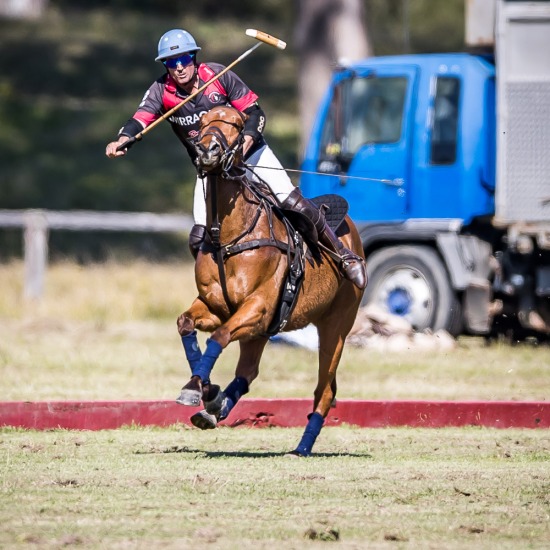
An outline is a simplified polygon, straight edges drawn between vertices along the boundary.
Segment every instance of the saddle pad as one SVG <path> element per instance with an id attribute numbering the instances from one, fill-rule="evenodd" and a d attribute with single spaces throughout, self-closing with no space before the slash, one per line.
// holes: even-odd
<path id="1" fill-rule="evenodd" d="M 329 208 L 323 208 L 327 223 L 332 230 L 336 232 L 336 231 L 343 221 L 348 211 L 349 207 L 348 202 L 342 197 L 336 194 L 326 194 L 310 199 L 314 204 L 320 208 L 324 206 Z"/>

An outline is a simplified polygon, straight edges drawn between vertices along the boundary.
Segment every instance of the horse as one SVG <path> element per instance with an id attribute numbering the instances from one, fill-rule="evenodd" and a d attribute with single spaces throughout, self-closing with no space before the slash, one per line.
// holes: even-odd
<path id="1" fill-rule="evenodd" d="M 177 326 L 191 371 L 191 377 L 176 400 L 179 404 L 197 407 L 202 399 L 205 408 L 191 417 L 192 424 L 202 429 L 215 428 L 220 420 L 224 420 L 258 375 L 261 356 L 269 339 L 268 328 L 275 315 L 289 269 L 289 251 L 307 248 L 289 229 L 289 221 L 281 213 L 276 200 L 268 194 L 269 188 L 253 181 L 242 158 L 243 129 L 246 115 L 231 107 L 226 106 L 213 109 L 202 116 L 199 133 L 195 141 L 197 168 L 206 181 L 207 237 L 196 258 L 195 275 L 198 295 L 189 308 L 177 318 Z M 317 328 L 319 343 L 317 386 L 314 391 L 313 408 L 298 446 L 288 454 L 295 456 L 309 456 L 336 395 L 336 375 L 346 338 L 354 323 L 363 292 L 340 275 L 336 259 L 328 251 L 318 247 L 317 254 L 309 254 L 301 264 L 303 278 L 294 303 L 281 325 L 283 331 L 294 331 L 312 323 Z M 210 382 L 210 374 L 223 349 L 233 341 L 239 341 L 240 353 L 233 380 L 224 391 Z M 357 230 L 351 219 L 346 215 L 338 231 L 342 242 L 357 255 L 364 259 L 362 244 Z M 199 348 L 196 330 L 210 333 L 204 352 Z"/>

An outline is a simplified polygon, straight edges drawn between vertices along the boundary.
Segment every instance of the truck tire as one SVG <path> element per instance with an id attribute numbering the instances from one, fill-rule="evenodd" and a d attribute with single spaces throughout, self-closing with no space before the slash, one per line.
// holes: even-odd
<path id="1" fill-rule="evenodd" d="M 361 305 L 373 304 L 381 307 L 384 311 L 401 316 L 410 322 L 413 328 L 418 331 L 429 329 L 433 331 L 443 329 L 455 336 L 459 334 L 462 328 L 461 307 L 456 295 L 451 286 L 446 269 L 437 253 L 432 249 L 425 246 L 404 245 L 380 249 L 367 258 L 367 267 L 369 280 Z"/>

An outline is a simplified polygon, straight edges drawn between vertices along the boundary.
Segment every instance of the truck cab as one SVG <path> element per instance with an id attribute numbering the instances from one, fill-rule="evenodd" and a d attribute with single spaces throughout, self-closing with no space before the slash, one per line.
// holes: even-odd
<path id="1" fill-rule="evenodd" d="M 304 194 L 337 193 L 345 197 L 350 205 L 350 215 L 359 226 L 376 222 L 400 222 L 414 218 L 458 219 L 467 225 L 475 216 L 494 214 L 495 164 L 495 69 L 491 59 L 465 54 L 432 54 L 386 57 L 367 59 L 349 68 L 343 67 L 334 75 L 307 149 L 303 166 L 305 172 L 318 172 L 328 177 L 305 173 L 300 182 Z"/>

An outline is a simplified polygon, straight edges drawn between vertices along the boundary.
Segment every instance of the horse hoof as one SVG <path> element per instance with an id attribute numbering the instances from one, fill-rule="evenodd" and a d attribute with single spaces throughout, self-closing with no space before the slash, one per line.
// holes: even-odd
<path id="1" fill-rule="evenodd" d="M 209 414 L 206 410 L 202 410 L 190 417 L 191 422 L 194 426 L 203 430 L 211 429 L 215 429 L 217 426 L 217 419 L 215 415 Z"/>
<path id="2" fill-rule="evenodd" d="M 290 458 L 294 459 L 299 458 L 303 458 L 308 456 L 310 455 L 305 455 L 301 453 L 297 450 L 292 450 L 294 451 L 289 452 L 284 455 L 286 458 Z"/>
<path id="3" fill-rule="evenodd" d="M 226 394 L 218 388 L 218 391 L 214 398 L 209 400 L 203 400 L 205 406 L 206 412 L 211 415 L 215 415 L 219 418 L 223 408 L 227 408 L 227 401 Z M 224 418 L 228 415 L 226 414 Z"/>
<path id="4" fill-rule="evenodd" d="M 201 400 L 202 396 L 202 392 L 197 390 L 193 390 L 184 388 L 181 391 L 180 396 L 176 399 L 176 403 L 187 406 L 191 406 L 195 407 L 200 405 Z"/>

